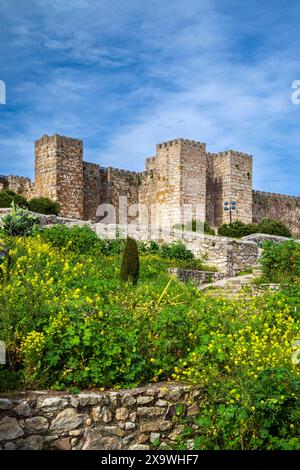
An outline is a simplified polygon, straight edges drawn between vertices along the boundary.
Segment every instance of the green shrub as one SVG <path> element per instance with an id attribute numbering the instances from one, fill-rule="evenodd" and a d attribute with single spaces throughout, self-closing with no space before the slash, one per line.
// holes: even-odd
<path id="1" fill-rule="evenodd" d="M 246 224 L 240 221 L 236 221 L 230 224 L 222 224 L 218 229 L 218 235 L 223 236 L 234 238 L 241 238 L 241 237 L 255 233 L 257 233 L 257 225 L 255 224 Z"/>
<path id="2" fill-rule="evenodd" d="M 129 237 L 128 236 L 125 246 L 122 259 L 121 270 L 121 279 L 125 282 L 131 280 L 134 285 L 137 284 L 139 275 L 139 258 L 137 244 L 135 240 Z"/>
<path id="3" fill-rule="evenodd" d="M 258 224 L 257 229 L 258 227 L 258 233 L 270 234 L 275 235 L 286 237 L 291 237 L 292 235 L 290 231 L 286 225 L 283 222 L 279 220 L 268 219 L 264 219 Z"/>
<path id="4" fill-rule="evenodd" d="M 194 259 L 194 256 L 192 252 L 188 249 L 186 247 L 181 241 L 175 241 L 177 242 L 169 243 L 170 244 L 165 243 L 160 246 L 159 253 L 163 258 L 170 259 L 180 260 L 185 261 L 189 261 Z"/>
<path id="5" fill-rule="evenodd" d="M 44 228 L 41 234 L 42 238 L 46 241 L 51 243 L 55 247 L 63 249 L 67 251 L 78 253 L 88 253 L 93 250 L 98 248 L 99 241 L 98 237 L 94 231 L 90 229 L 87 225 L 81 226 L 76 225 L 69 227 L 63 224 L 57 224 L 48 228 Z"/>
<path id="6" fill-rule="evenodd" d="M 280 243 L 264 242 L 263 247 L 263 252 L 260 261 L 264 278 L 271 282 L 285 283 L 300 280 L 300 244 L 293 241 L 288 241 L 284 243 Z"/>
<path id="7" fill-rule="evenodd" d="M 59 213 L 60 208 L 60 204 L 57 202 L 45 197 L 39 197 L 35 198 L 32 198 L 28 203 L 28 207 L 31 211 L 42 214 L 51 215 L 51 214 L 58 215 Z"/>
<path id="8" fill-rule="evenodd" d="M 221 225 L 218 229 L 218 234 L 222 236 L 230 237 L 235 238 L 239 238 L 255 233 L 261 233 L 282 236 L 287 237 L 291 237 L 291 233 L 284 223 L 278 220 L 268 219 L 263 219 L 260 223 L 256 224 L 246 224 L 240 221 L 236 221 L 230 224 L 225 224 Z"/>
<path id="9" fill-rule="evenodd" d="M 204 225 L 204 233 L 210 235 L 215 235 L 215 230 L 211 228 L 207 222 L 205 222 Z"/>
<path id="10" fill-rule="evenodd" d="M 28 203 L 26 199 L 13 191 L 9 190 L 2 190 L 4 191 L 0 191 L 0 207 L 3 208 L 7 208 L 11 207 L 12 202 L 13 203 L 18 206 L 26 209 L 28 207 Z"/>
<path id="11" fill-rule="evenodd" d="M 56 224 L 52 226 L 44 228 L 40 236 L 47 242 L 51 243 L 55 247 L 71 253 L 92 254 L 98 254 L 102 253 L 107 256 L 114 255 L 119 255 L 124 250 L 125 241 L 119 238 L 111 240 L 99 239 L 96 233 L 87 225 L 80 226 L 76 225 L 69 227 L 63 224 Z"/>
<path id="12" fill-rule="evenodd" d="M 12 208 L 11 213 L 6 214 L 2 218 L 2 229 L 6 235 L 13 236 L 25 236 L 32 235 L 37 227 L 39 227 L 40 223 L 39 219 L 25 210 L 14 206 L 14 203 L 12 203 Z"/>
<path id="13" fill-rule="evenodd" d="M 191 220 L 193 221 L 185 224 L 175 224 L 173 228 L 186 231 L 198 232 L 207 234 L 211 235 L 215 235 L 215 231 L 211 228 L 207 222 L 202 222 L 195 220 Z"/>

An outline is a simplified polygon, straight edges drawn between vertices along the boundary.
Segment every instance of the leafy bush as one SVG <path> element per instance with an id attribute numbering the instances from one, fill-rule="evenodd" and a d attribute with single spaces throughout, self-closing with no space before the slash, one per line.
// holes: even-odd
<path id="1" fill-rule="evenodd" d="M 11 276 L 0 285 L 0 337 L 7 345 L 8 364 L 0 367 L 0 388 L 51 388 L 61 390 L 66 388 L 123 387 L 163 380 L 180 380 L 195 384 L 201 390 L 201 409 L 196 417 L 183 422 L 190 426 L 196 449 L 300 449 L 299 418 L 300 368 L 292 362 L 293 344 L 300 336 L 300 288 L 298 282 L 276 293 L 243 299 L 222 299 L 209 296 L 168 276 L 165 270 L 172 262 L 155 255 L 147 254 L 140 257 L 140 275 L 138 285 L 125 284 L 120 288 L 119 270 L 120 262 L 119 256 L 106 256 L 98 252 L 85 254 L 64 251 L 45 241 L 40 234 L 33 237 L 7 237 L 5 244 L 10 247 Z M 290 245 L 287 257 L 291 266 L 297 267 L 298 247 L 296 243 L 289 242 L 283 245 L 273 245 L 271 249 Z M 176 445 L 186 447 L 184 435 Z"/>
<path id="2" fill-rule="evenodd" d="M 173 228 L 186 231 L 198 232 L 207 234 L 211 235 L 215 235 L 215 231 L 211 228 L 207 222 L 203 222 L 195 220 L 192 220 L 192 222 L 184 224 L 175 224 Z"/>
<path id="3" fill-rule="evenodd" d="M 56 224 L 49 227 L 44 228 L 40 235 L 44 241 L 51 243 L 53 247 L 59 248 L 67 252 L 82 254 L 94 254 L 117 255 L 123 252 L 125 240 L 117 238 L 113 240 L 99 239 L 96 233 L 87 225 L 80 226 L 76 225 L 69 227 L 63 224 Z"/>
<path id="4" fill-rule="evenodd" d="M 293 241 L 288 241 L 284 243 L 280 243 L 264 242 L 263 247 L 263 252 L 261 258 L 261 266 L 264 279 L 271 282 L 288 283 L 296 280 L 300 280 L 300 244 Z"/>
<path id="5" fill-rule="evenodd" d="M 278 220 L 268 219 L 263 219 L 260 223 L 256 224 L 246 224 L 240 221 L 236 221 L 230 224 L 225 224 L 221 225 L 218 229 L 218 234 L 222 236 L 230 237 L 235 238 L 239 238 L 255 233 L 260 233 L 269 234 L 287 237 L 291 237 L 291 233 L 284 223 Z"/>
<path id="6" fill-rule="evenodd" d="M 186 247 L 181 241 L 177 241 L 169 244 L 165 243 L 160 246 L 159 253 L 163 258 L 170 259 L 186 261 L 190 261 L 194 259 L 194 256 L 192 252 L 188 249 Z"/>
<path id="7" fill-rule="evenodd" d="M 222 236 L 230 237 L 234 238 L 238 238 L 258 232 L 258 228 L 256 224 L 244 224 L 244 223 L 240 221 L 236 221 L 230 224 L 225 224 L 221 225 L 218 229 L 218 234 Z"/>
<path id="8" fill-rule="evenodd" d="M 27 208 L 28 207 L 28 203 L 26 199 L 13 191 L 9 190 L 2 190 L 4 191 L 0 191 L 0 207 L 3 208 L 7 208 L 11 207 L 12 202 L 13 203 L 18 206 L 23 208 Z"/>
<path id="9" fill-rule="evenodd" d="M 40 223 L 38 218 L 31 214 L 26 210 L 20 208 L 16 208 L 12 202 L 12 208 L 11 213 L 6 214 L 2 218 L 2 229 L 5 234 L 12 236 L 26 236 L 34 234 L 34 229 L 38 227 Z"/>
<path id="10" fill-rule="evenodd" d="M 33 198 L 28 202 L 28 206 L 29 210 L 30 210 L 37 213 L 50 215 L 51 214 L 58 215 L 59 213 L 60 208 L 60 204 L 57 202 L 45 197 L 36 197 L 38 198 Z"/>
<path id="11" fill-rule="evenodd" d="M 135 286 L 138 280 L 139 274 L 139 258 L 137 244 L 135 240 L 129 237 L 128 236 L 125 246 L 122 259 L 121 270 L 121 278 L 125 283 L 130 279 Z"/>
<path id="12" fill-rule="evenodd" d="M 263 219 L 258 225 L 258 233 L 270 234 L 275 235 L 286 237 L 291 237 L 292 235 L 290 231 L 286 225 L 281 221 L 279 220 L 267 219 Z"/>

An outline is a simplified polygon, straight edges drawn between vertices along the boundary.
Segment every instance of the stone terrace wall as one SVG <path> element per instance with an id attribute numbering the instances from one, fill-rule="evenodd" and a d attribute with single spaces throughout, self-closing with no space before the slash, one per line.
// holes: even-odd
<path id="1" fill-rule="evenodd" d="M 0 449 L 29 449 L 38 450 L 42 449 L 81 450 L 117 450 L 121 449 L 138 450 L 147 450 L 153 448 L 153 442 L 160 442 L 160 448 L 171 445 L 182 431 L 183 425 L 179 424 L 176 415 L 179 409 L 183 415 L 191 418 L 199 412 L 200 398 L 200 391 L 190 386 L 166 383 L 150 385 L 140 388 L 117 391 L 97 392 L 83 392 L 78 395 L 48 392 L 38 392 L 24 393 L 19 396 L 8 396 L 0 398 Z"/>
<path id="2" fill-rule="evenodd" d="M 273 243 L 284 243 L 288 241 L 291 241 L 291 238 L 284 237 L 275 235 L 265 234 L 255 233 L 257 234 L 252 234 L 245 236 L 240 239 L 243 241 L 250 241 L 255 243 L 259 246 L 261 246 L 263 242 L 268 241 L 272 242 Z M 300 242 L 300 240 L 295 240 L 296 242 Z"/>
<path id="3" fill-rule="evenodd" d="M 225 237 L 212 236 L 188 231 L 183 232 L 175 229 L 166 233 L 156 232 L 158 233 L 148 231 L 143 226 L 141 229 L 135 225 L 131 225 L 125 226 L 113 224 L 95 224 L 91 226 L 101 238 L 115 238 L 117 232 L 124 237 L 128 235 L 143 241 L 152 240 L 169 243 L 180 240 L 191 250 L 196 258 L 203 258 L 205 263 L 213 265 L 222 273 L 232 276 L 238 272 L 250 267 L 256 267 L 258 262 L 259 252 L 257 244 L 251 241 L 237 240 Z"/>
<path id="4" fill-rule="evenodd" d="M 258 222 L 265 218 L 280 219 L 289 227 L 293 234 L 300 237 L 300 197 L 289 196 L 285 195 L 260 191 L 253 191 L 253 222 Z"/>
<path id="5" fill-rule="evenodd" d="M 171 268 L 167 270 L 170 274 L 174 274 L 177 278 L 184 282 L 191 281 L 197 284 L 197 285 L 207 283 L 213 282 L 225 278 L 225 273 L 218 272 L 204 271 L 193 270 L 189 269 L 175 268 Z"/>

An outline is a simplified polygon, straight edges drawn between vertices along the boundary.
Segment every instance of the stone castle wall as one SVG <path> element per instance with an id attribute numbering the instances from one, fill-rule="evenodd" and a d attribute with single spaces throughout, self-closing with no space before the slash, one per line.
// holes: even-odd
<path id="1" fill-rule="evenodd" d="M 81 140 L 73 139 L 57 135 L 49 137 L 45 136 L 35 143 L 35 180 L 36 192 L 38 195 L 48 197 L 59 202 L 61 207 L 60 214 L 65 217 L 74 217 L 80 219 L 84 217 L 83 200 L 83 144 Z"/>
<path id="2" fill-rule="evenodd" d="M 82 141 L 57 135 L 49 136 L 45 135 L 35 143 L 35 184 L 28 178 L 11 176 L 7 177 L 0 177 L 0 189 L 9 188 L 23 195 L 29 199 L 34 196 L 46 196 L 61 203 L 61 216 L 89 220 L 98 220 L 106 216 L 104 208 L 97 216 L 97 210 L 100 205 L 107 204 L 113 205 L 115 209 L 115 218 L 108 223 L 124 223 L 123 215 L 127 213 L 129 222 L 138 218 L 141 225 L 151 224 L 167 230 L 180 223 L 189 222 L 193 219 L 208 222 L 213 228 L 229 221 L 229 213 L 224 210 L 224 202 L 232 200 L 237 201 L 237 210 L 232 213 L 232 220 L 239 220 L 246 223 L 255 222 L 267 217 L 282 219 L 296 235 L 300 233 L 299 198 L 260 192 L 252 190 L 252 156 L 231 150 L 218 153 L 207 153 L 205 144 L 188 139 L 176 139 L 156 145 L 156 155 L 146 159 L 145 171 L 140 173 L 112 168 L 104 168 L 94 163 L 83 162 L 83 154 Z M 134 205 L 130 212 L 125 206 L 125 195 L 129 206 Z"/>
<path id="3" fill-rule="evenodd" d="M 184 416 L 191 420 L 196 435 L 199 428 L 193 423 L 194 416 L 199 413 L 200 406 L 200 391 L 190 386 L 173 383 L 163 383 L 127 390 L 100 392 L 83 392 L 78 395 L 71 395 L 66 393 L 44 392 L 35 392 L 23 393 L 18 396 L 8 396 L 0 398 L 0 449 L 39 450 L 43 449 L 64 450 L 147 450 L 158 447 L 161 449 L 172 446 L 184 427 L 178 420 L 179 416 Z"/>
<path id="4" fill-rule="evenodd" d="M 233 200 L 237 202 L 237 210 L 232 212 L 232 220 L 240 220 L 246 223 L 252 223 L 252 156 L 243 153 L 230 150 L 216 154 L 208 153 L 207 156 L 208 176 L 207 221 L 214 226 L 218 226 L 224 223 L 229 223 L 229 212 L 224 211 L 223 202 Z"/>
<path id="5" fill-rule="evenodd" d="M 300 197 L 296 197 L 273 193 L 258 191 L 253 191 L 253 222 L 258 222 L 264 218 L 278 219 L 284 222 L 296 236 L 300 236 Z"/>
<path id="6" fill-rule="evenodd" d="M 0 176 L 0 191 L 7 189 L 15 192 L 21 195 L 26 199 L 30 199 L 35 196 L 35 186 L 31 179 L 27 177 L 17 176 L 9 175 L 11 176 Z"/>

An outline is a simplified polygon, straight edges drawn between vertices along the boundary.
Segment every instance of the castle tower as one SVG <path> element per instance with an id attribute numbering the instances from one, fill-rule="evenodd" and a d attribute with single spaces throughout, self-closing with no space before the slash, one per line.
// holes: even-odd
<path id="1" fill-rule="evenodd" d="M 163 229 L 171 229 L 175 224 L 191 222 L 192 219 L 205 220 L 206 171 L 206 155 L 205 144 L 185 139 L 177 139 L 156 145 L 157 154 L 155 159 L 156 181 L 156 225 Z"/>
<path id="2" fill-rule="evenodd" d="M 82 219 L 83 217 L 83 141 L 61 136 L 56 134 L 52 136 L 45 135 L 39 140 L 35 142 L 35 186 L 37 195 L 47 197 L 59 202 L 61 207 L 60 216 Z"/>
<path id="3" fill-rule="evenodd" d="M 232 200 L 236 201 L 237 205 L 237 210 L 232 212 L 232 221 L 238 220 L 247 223 L 252 223 L 252 156 L 244 153 L 230 150 L 215 154 L 207 153 L 208 172 L 209 178 L 207 186 L 207 214 L 206 219 L 211 225 L 218 226 L 224 223 L 229 223 L 230 217 L 229 212 L 224 210 L 224 202 Z"/>

